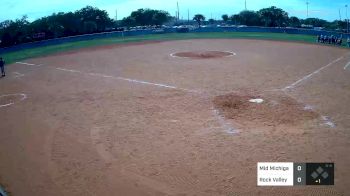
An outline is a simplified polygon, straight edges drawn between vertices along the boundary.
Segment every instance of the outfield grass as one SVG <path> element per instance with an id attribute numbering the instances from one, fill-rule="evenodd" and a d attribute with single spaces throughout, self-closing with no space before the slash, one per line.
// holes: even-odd
<path id="1" fill-rule="evenodd" d="M 236 38 L 259 39 L 275 40 L 290 41 L 295 41 L 309 43 L 315 43 L 316 37 L 308 35 L 285 34 L 279 33 L 263 33 L 241 32 L 227 32 L 223 33 L 183 33 L 161 34 L 157 34 L 138 36 L 107 38 L 96 39 L 84 41 L 79 41 L 41 47 L 29 49 L 19 50 L 21 51 L 12 52 L 1 54 L 6 61 L 8 65 L 9 64 L 22 60 L 30 58 L 43 56 L 59 52 L 72 50 L 81 48 L 97 46 L 106 45 L 125 43 L 132 42 L 137 42 L 153 40 L 173 40 L 196 39 L 211 38 L 232 39 Z"/>

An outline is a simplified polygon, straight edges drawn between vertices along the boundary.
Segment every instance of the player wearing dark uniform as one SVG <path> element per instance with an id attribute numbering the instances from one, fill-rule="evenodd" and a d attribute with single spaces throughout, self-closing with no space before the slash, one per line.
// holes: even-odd
<path id="1" fill-rule="evenodd" d="M 5 70 L 4 65 L 5 67 L 5 63 L 2 58 L 1 56 L 0 59 L 0 67 L 2 75 L 3 78 L 5 75 Z"/>
<path id="2" fill-rule="evenodd" d="M 342 44 L 342 38 L 339 38 L 338 43 L 339 46 L 343 45 Z"/>

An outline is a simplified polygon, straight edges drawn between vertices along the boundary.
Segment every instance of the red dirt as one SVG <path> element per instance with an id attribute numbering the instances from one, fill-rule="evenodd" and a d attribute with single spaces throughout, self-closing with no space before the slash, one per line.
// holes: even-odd
<path id="1" fill-rule="evenodd" d="M 309 120 L 313 120 L 320 117 L 317 113 L 311 110 L 305 109 L 305 105 L 299 103 L 294 99 L 282 93 L 273 93 L 265 94 L 254 92 L 256 93 L 245 93 L 233 93 L 219 96 L 215 97 L 214 102 L 215 106 L 223 113 L 226 118 L 232 119 L 240 123 L 249 122 L 259 123 L 269 125 L 296 125 L 304 122 Z M 251 99 L 257 99 L 257 98 L 265 100 L 262 104 L 248 102 Z"/>
<path id="2" fill-rule="evenodd" d="M 180 57 L 190 58 L 199 59 L 217 58 L 227 57 L 233 54 L 229 52 L 217 51 L 194 51 L 190 52 L 180 52 L 173 54 L 173 56 Z"/>
<path id="3" fill-rule="evenodd" d="M 16 64 L 7 66 L 7 76 L 0 81 L 0 94 L 25 93 L 28 99 L 0 109 L 0 182 L 15 196 L 108 195 L 191 195 L 210 196 L 237 195 L 241 196 L 256 195 L 300 196 L 309 195 L 327 196 L 338 195 L 349 195 L 350 171 L 349 167 L 350 129 L 349 113 L 350 109 L 350 82 L 349 71 L 342 69 L 350 59 L 347 50 L 306 44 L 250 40 L 189 40 L 130 45 L 120 45 L 75 51 L 59 55 L 27 60 L 24 62 L 43 65 L 39 67 Z M 335 187 L 274 187 L 266 188 L 256 186 L 256 162 L 336 162 Z M 176 51 L 232 51 L 238 54 L 233 58 L 187 59 L 169 57 Z M 280 93 L 265 93 L 271 90 L 284 88 L 341 56 L 342 60 L 312 76 L 286 93 L 296 99 L 291 99 Z M 318 114 L 328 116 L 336 125 L 335 129 L 325 125 L 323 120 L 301 110 L 303 103 L 312 105 Z M 120 77 L 179 87 L 202 92 L 197 93 L 117 79 Z M 268 105 L 254 106 L 246 105 L 241 101 L 256 95 L 262 96 Z M 218 116 L 213 100 L 229 108 L 226 118 Z M 281 104 L 277 110 L 269 105 L 273 99 Z M 228 133 L 227 124 L 238 130 L 237 134 Z M 236 110 L 230 109 L 236 104 L 243 116 L 237 117 Z M 13 72 L 24 74 L 20 79 Z M 257 88 L 258 92 L 248 91 Z M 221 114 L 226 115 L 223 107 Z M 80 72 L 69 72 L 76 69 Z M 232 100 L 227 103 L 223 100 Z"/>

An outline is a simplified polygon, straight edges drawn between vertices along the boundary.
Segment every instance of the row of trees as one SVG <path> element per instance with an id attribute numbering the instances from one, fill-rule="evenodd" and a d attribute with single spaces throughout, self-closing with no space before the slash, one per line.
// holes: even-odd
<path id="1" fill-rule="evenodd" d="M 107 12 L 91 6 L 88 6 L 74 12 L 62 13 L 64 12 L 55 13 L 49 16 L 38 19 L 30 23 L 25 16 L 14 21 L 7 20 L 0 23 L 0 47 L 6 47 L 17 44 L 39 40 L 77 35 L 91 33 L 107 31 L 119 27 L 124 27 L 157 25 L 161 25 L 170 21 L 177 21 L 175 17 L 171 17 L 169 13 L 161 10 L 141 9 L 134 11 L 129 16 L 124 18 L 120 21 L 116 21 L 108 17 Z M 222 22 L 229 24 L 255 26 L 278 27 L 300 27 L 304 24 L 333 30 L 338 29 L 345 29 L 347 25 L 344 21 L 337 21 L 330 22 L 316 18 L 310 18 L 303 20 L 296 17 L 289 17 L 287 12 L 279 8 L 273 6 L 269 8 L 265 8 L 258 11 L 252 11 L 246 10 L 234 15 L 230 16 L 226 14 L 222 16 Z M 201 14 L 196 14 L 193 19 L 199 26 L 205 21 L 205 17 Z M 207 23 L 213 24 L 216 22 L 212 19 L 208 19 Z"/>
<path id="2" fill-rule="evenodd" d="M 156 25 L 160 25 L 172 19 L 168 12 L 160 10 L 144 9 L 140 9 L 131 13 L 131 15 L 118 22 L 110 18 L 109 17 L 107 12 L 91 6 L 86 7 L 74 12 L 62 13 L 64 12 L 55 13 L 49 16 L 38 19 L 30 23 L 25 16 L 14 21 L 10 20 L 7 20 L 0 23 L 0 47 L 6 47 L 22 43 L 47 39 L 85 34 L 102 32 L 114 29 L 120 26 L 124 26 L 128 27 L 135 26 Z"/>
<path id="3" fill-rule="evenodd" d="M 104 31 L 108 28 L 114 26 L 114 21 L 110 19 L 106 11 L 96 8 L 89 6 L 81 9 L 74 12 L 63 13 L 63 12 L 53 14 L 49 16 L 41 18 L 30 23 L 28 21 L 26 16 L 23 17 L 14 21 L 10 20 L 7 20 L 0 23 L 0 29 L 1 47 L 5 47 L 21 43 L 45 39 L 69 36 L 89 33 L 100 32 Z"/>
<path id="4" fill-rule="evenodd" d="M 336 21 L 330 22 L 322 19 L 316 18 L 299 19 L 298 17 L 293 16 L 289 17 L 287 12 L 282 9 L 273 6 L 271 7 L 262 9 L 258 11 L 254 11 L 246 10 L 239 12 L 241 13 L 235 14 L 230 16 L 226 14 L 222 15 L 222 20 L 227 24 L 241 25 L 254 26 L 277 27 L 300 27 L 303 25 L 315 27 L 322 27 L 326 29 L 333 30 L 346 29 L 347 27 L 346 21 L 334 20 Z M 205 17 L 201 13 L 194 16 L 193 20 L 197 21 L 199 25 L 205 21 Z M 210 24 L 214 23 L 214 19 L 209 19 L 208 22 Z"/>
<path id="5" fill-rule="evenodd" d="M 165 23 L 172 19 L 172 18 L 168 12 L 160 10 L 144 9 L 138 9 L 137 11 L 133 11 L 130 16 L 123 18 L 123 19 L 119 25 L 129 27 L 134 26 L 138 26 L 161 25 Z"/>

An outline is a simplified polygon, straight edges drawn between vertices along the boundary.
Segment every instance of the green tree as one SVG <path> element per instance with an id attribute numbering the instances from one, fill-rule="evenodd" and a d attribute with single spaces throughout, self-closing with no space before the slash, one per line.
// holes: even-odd
<path id="1" fill-rule="evenodd" d="M 293 16 L 289 18 L 289 25 L 293 27 L 300 27 L 301 25 L 300 19 L 294 16 Z"/>
<path id="2" fill-rule="evenodd" d="M 143 9 L 138 9 L 137 11 L 133 11 L 130 16 L 134 19 L 136 24 L 139 25 L 143 25 L 141 26 L 148 25 L 151 19 L 150 18 L 146 18 L 148 17 L 146 13 L 147 12 L 148 12 L 147 10 Z"/>
<path id="3" fill-rule="evenodd" d="M 8 20 L 0 23 L 0 29 L 1 47 L 32 41 L 43 39 L 54 38 L 74 35 L 88 33 L 105 31 L 107 27 L 111 27 L 115 24 L 112 19 L 110 19 L 106 11 L 96 8 L 88 6 L 73 13 L 74 12 L 62 13 L 64 12 L 55 13 L 49 16 L 43 17 L 34 21 L 30 24 L 27 20 L 27 16 L 22 18 L 14 21 Z M 162 20 L 162 17 L 158 17 L 158 20 Z M 39 37 L 36 35 L 40 35 Z"/>
<path id="4" fill-rule="evenodd" d="M 63 28 L 60 36 L 66 36 L 75 35 L 79 33 L 79 30 L 80 18 L 72 12 L 64 13 L 61 12 L 61 13 L 56 14 L 54 18 L 51 19 L 51 20 L 56 21 L 57 21 L 58 25 L 62 26 Z M 48 20 L 50 21 L 50 19 Z"/>
<path id="5" fill-rule="evenodd" d="M 253 26 L 257 26 L 261 25 L 260 16 L 259 14 L 254 11 L 251 11 L 247 10 L 239 13 L 240 24 L 244 25 Z"/>
<path id="6" fill-rule="evenodd" d="M 97 26 L 96 22 L 92 21 L 85 21 L 83 25 L 84 31 L 86 33 L 93 33 L 97 31 Z"/>
<path id="7" fill-rule="evenodd" d="M 307 25 L 311 25 L 315 27 L 326 27 L 328 24 L 329 23 L 325 20 L 317 18 L 308 18 L 304 20 L 302 20 L 302 23 Z"/>
<path id="8" fill-rule="evenodd" d="M 240 19 L 241 21 L 240 16 L 239 14 L 234 14 L 236 15 L 232 15 L 230 18 L 230 19 L 233 23 L 233 24 L 237 25 L 240 24 Z"/>
<path id="9" fill-rule="evenodd" d="M 209 24 L 213 25 L 215 22 L 215 20 L 214 19 L 210 19 L 208 20 Z"/>
<path id="10" fill-rule="evenodd" d="M 121 22 L 121 26 L 130 27 L 132 26 L 136 26 L 136 22 L 134 18 L 130 16 L 123 18 Z"/>
<path id="11" fill-rule="evenodd" d="M 97 31 L 104 31 L 107 27 L 111 27 L 113 24 L 112 18 L 111 20 L 108 15 L 108 14 L 105 10 L 101 10 L 97 8 L 91 6 L 87 6 L 87 7 L 81 9 L 75 12 L 77 18 L 78 17 L 79 18 L 81 22 L 80 25 L 80 30 L 85 30 L 86 22 L 90 23 L 91 22 L 95 22 L 96 24 Z"/>
<path id="12" fill-rule="evenodd" d="M 0 24 L 0 30 L 1 46 L 5 47 L 24 42 L 29 41 L 30 39 L 27 35 L 28 27 L 29 23 L 27 20 L 27 16 L 24 16 L 20 19 L 18 19 L 14 21 L 10 20 L 5 21 L 1 23 Z"/>
<path id="13" fill-rule="evenodd" d="M 204 15 L 200 14 L 196 14 L 193 18 L 193 20 L 197 22 L 200 29 L 201 25 L 201 22 L 205 20 L 205 19 Z"/>
<path id="14" fill-rule="evenodd" d="M 30 33 L 32 35 L 34 35 L 38 33 L 45 33 L 47 39 L 48 38 L 54 38 L 67 36 L 76 35 L 80 33 L 84 33 L 84 29 L 80 26 L 83 26 L 82 22 L 79 17 L 75 14 L 71 12 L 65 13 L 61 12 L 59 13 L 55 13 L 49 16 L 38 19 L 34 21 L 29 25 Z"/>
<path id="15" fill-rule="evenodd" d="M 225 15 L 222 15 L 222 19 L 225 23 L 229 20 L 229 16 L 227 14 L 223 14 Z"/>
<path id="16" fill-rule="evenodd" d="M 123 26 L 133 26 L 140 25 L 138 26 L 155 25 L 161 25 L 170 20 L 170 15 L 168 12 L 160 10 L 144 9 L 139 9 L 137 10 L 132 12 L 131 15 L 123 19 L 122 22 Z"/>
<path id="17" fill-rule="evenodd" d="M 286 26 L 288 23 L 288 13 L 281 9 L 274 6 L 272 6 L 272 7 L 259 10 L 258 13 L 260 16 L 262 23 L 267 27 L 279 27 Z"/>
<path id="18" fill-rule="evenodd" d="M 331 22 L 326 24 L 325 27 L 326 28 L 330 30 L 342 30 L 346 31 L 347 25 L 346 21 L 334 20 L 336 21 Z"/>
<path id="19" fill-rule="evenodd" d="M 155 25 L 161 25 L 168 21 L 169 21 L 170 17 L 169 13 L 164 11 L 156 11 L 153 15 L 152 20 Z"/>

